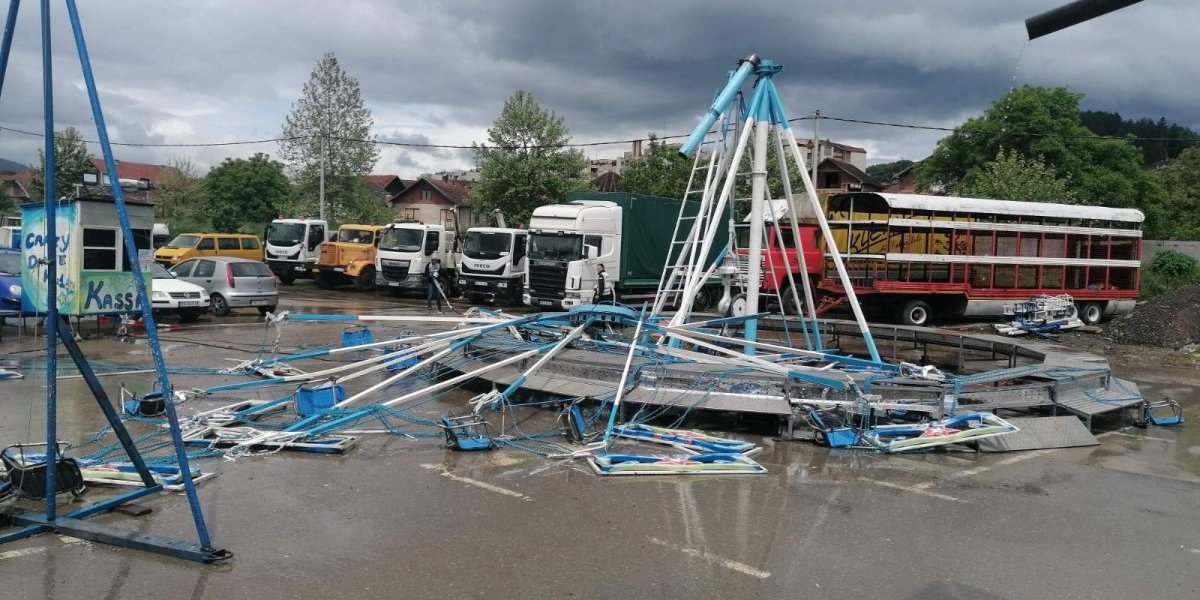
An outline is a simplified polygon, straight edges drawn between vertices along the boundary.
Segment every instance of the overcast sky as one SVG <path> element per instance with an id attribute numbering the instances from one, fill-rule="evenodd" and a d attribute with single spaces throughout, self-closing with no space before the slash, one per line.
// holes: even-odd
<path id="1" fill-rule="evenodd" d="M 1033 42 L 1025 48 L 1024 18 L 1066 2 L 1062 0 L 859 0 L 742 2 L 641 0 L 634 1 L 504 0 L 455 1 L 149 0 L 79 0 L 112 139 L 127 142 L 164 143 L 216 142 L 277 137 L 284 116 L 320 55 L 331 50 L 361 85 L 380 139 L 455 144 L 483 141 L 505 98 L 518 89 L 530 90 L 543 104 L 565 117 L 575 142 L 636 138 L 650 133 L 687 133 L 738 59 L 753 51 L 786 67 L 775 79 L 791 117 L 820 109 L 827 115 L 870 120 L 952 126 L 977 113 L 1014 84 L 1064 85 L 1087 95 L 1084 107 L 1171 120 L 1200 129 L 1200 82 L 1195 61 L 1200 52 L 1200 4 L 1192 0 L 1151 0 Z M 42 106 L 36 1 L 24 3 L 0 105 L 0 125 L 40 131 Z M 823 122 L 822 136 L 868 148 L 870 163 L 927 156 L 941 133 Z M 63 5 L 56 1 L 56 120 L 59 128 L 74 124 L 94 136 Z M 470 152 L 384 147 L 376 172 L 404 175 L 471 166 Z M 174 156 L 188 156 L 204 170 L 228 156 L 278 152 L 274 142 L 260 145 L 214 148 L 120 148 L 117 159 L 161 163 Z M 0 156 L 30 163 L 41 141 L 2 130 Z M 614 156 L 628 149 L 625 145 L 586 149 L 589 157 Z"/>

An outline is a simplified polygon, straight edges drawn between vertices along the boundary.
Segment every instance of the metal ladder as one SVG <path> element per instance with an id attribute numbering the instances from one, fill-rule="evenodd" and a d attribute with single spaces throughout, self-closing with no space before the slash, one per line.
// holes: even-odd
<path id="1" fill-rule="evenodd" d="M 672 236 L 672 240 L 656 293 L 651 314 L 660 314 L 669 307 L 678 305 L 689 272 L 695 269 L 703 269 L 706 258 L 698 256 L 702 239 L 708 228 L 720 216 L 714 214 L 716 183 L 721 181 L 728 166 L 730 134 L 737 132 L 736 119 L 737 111 L 733 111 L 735 118 L 727 121 L 724 117 L 702 145 L 711 148 L 710 153 L 697 152 Z M 700 204 L 693 215 L 688 214 L 692 201 Z M 685 232 L 685 236 L 681 237 L 681 231 Z"/>

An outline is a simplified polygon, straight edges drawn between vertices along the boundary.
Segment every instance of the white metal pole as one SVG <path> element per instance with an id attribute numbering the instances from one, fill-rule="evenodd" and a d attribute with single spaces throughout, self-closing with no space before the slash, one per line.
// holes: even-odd
<path id="1" fill-rule="evenodd" d="M 755 128 L 751 178 L 751 202 L 749 239 L 747 301 L 746 314 L 756 314 L 759 310 L 759 295 L 762 278 L 762 248 L 764 223 L 763 218 L 763 204 L 767 193 L 766 178 L 768 130 L 768 121 L 753 119 Z M 752 341 L 756 339 L 757 319 L 748 319 L 745 324 L 745 339 Z M 753 346 L 745 346 L 746 354 L 753 354 L 755 350 Z"/>
<path id="2" fill-rule="evenodd" d="M 430 394 L 459 384 L 501 367 L 507 366 L 533 356 L 543 351 L 543 348 L 535 348 L 490 364 L 478 369 L 412 392 L 382 403 L 381 406 L 392 406 L 424 394 Z"/>
<path id="3" fill-rule="evenodd" d="M 787 165 L 787 159 L 783 141 L 786 128 L 779 123 L 776 127 L 776 149 L 783 179 L 784 192 L 789 218 L 789 223 L 797 253 L 805 304 L 807 305 L 812 323 L 815 325 L 817 318 L 816 309 L 806 262 L 807 262 L 798 223 L 801 214 L 790 180 L 790 171 Z M 814 348 L 821 349 L 822 345 L 819 335 L 819 331 L 814 328 Z M 798 316 L 803 321 L 803 309 Z M 797 165 L 798 169 L 803 170 L 802 165 Z"/>
<path id="4" fill-rule="evenodd" d="M 788 128 L 786 132 L 789 145 L 797 162 L 811 207 L 815 215 L 841 283 L 873 361 L 882 362 L 865 318 L 852 285 L 831 230 L 820 204 L 813 181 L 808 175 L 803 162 L 804 158 L 800 151 L 793 132 Z"/>

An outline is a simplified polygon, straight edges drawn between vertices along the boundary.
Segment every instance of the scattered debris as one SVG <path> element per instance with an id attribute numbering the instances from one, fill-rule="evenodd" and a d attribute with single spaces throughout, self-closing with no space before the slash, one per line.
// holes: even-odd
<path id="1" fill-rule="evenodd" d="M 1007 305 L 1004 308 L 1005 321 L 995 325 L 996 330 L 1001 333 L 1012 336 L 1028 333 L 1045 337 L 1054 333 L 1082 327 L 1084 323 L 1078 316 L 1078 311 L 1072 295 L 1065 294 L 1056 296 L 1036 295 L 1027 300 Z"/>

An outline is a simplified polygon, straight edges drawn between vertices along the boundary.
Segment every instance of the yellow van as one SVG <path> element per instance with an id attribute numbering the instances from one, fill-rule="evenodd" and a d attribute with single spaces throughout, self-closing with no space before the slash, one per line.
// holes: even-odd
<path id="1" fill-rule="evenodd" d="M 264 256 L 262 245 L 256 236 L 247 234 L 201 233 L 186 233 L 177 236 L 166 245 L 155 251 L 154 260 L 168 268 L 188 259 L 203 256 L 216 256 L 237 257 L 263 262 Z"/>

